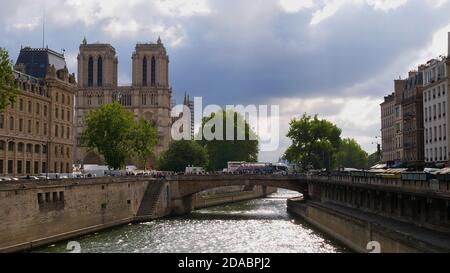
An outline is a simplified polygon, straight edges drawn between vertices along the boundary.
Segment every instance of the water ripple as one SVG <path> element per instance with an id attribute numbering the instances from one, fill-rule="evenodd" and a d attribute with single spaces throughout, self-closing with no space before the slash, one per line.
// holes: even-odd
<path id="1" fill-rule="evenodd" d="M 145 223 L 129 225 L 81 237 L 75 240 L 81 243 L 82 252 L 147 253 L 283 253 L 324 253 L 343 252 L 342 248 L 309 227 L 293 219 L 286 211 L 286 198 L 294 196 L 292 192 L 282 190 L 270 198 L 255 200 L 196 211 L 191 216 L 160 220 Z M 65 252 L 66 242 L 33 250 L 33 252 Z"/>

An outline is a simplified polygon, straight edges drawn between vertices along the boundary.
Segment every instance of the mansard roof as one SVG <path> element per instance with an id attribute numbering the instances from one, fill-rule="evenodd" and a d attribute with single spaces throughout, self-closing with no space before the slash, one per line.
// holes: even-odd
<path id="1" fill-rule="evenodd" d="M 47 48 L 34 48 L 26 47 L 21 49 L 19 56 L 17 60 L 16 65 L 22 64 L 26 67 L 24 73 L 33 77 L 42 79 L 46 77 L 47 72 L 47 68 L 49 65 L 53 65 L 56 71 L 63 69 L 67 66 L 65 60 L 64 55 Z"/>

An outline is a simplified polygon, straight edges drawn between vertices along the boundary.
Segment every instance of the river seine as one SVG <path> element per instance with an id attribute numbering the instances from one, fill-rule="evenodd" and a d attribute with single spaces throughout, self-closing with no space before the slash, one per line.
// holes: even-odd
<path id="1" fill-rule="evenodd" d="M 347 250 L 302 222 L 294 219 L 286 210 L 286 200 L 299 194 L 284 190 L 280 190 L 267 198 L 214 207 L 195 211 L 191 216 L 164 219 L 145 223 L 127 225 L 69 240 L 79 243 L 81 252 L 90 253 L 208 253 L 326 253 L 346 252 Z M 32 250 L 31 252 L 70 252 L 66 249 L 69 241 L 59 243 Z"/>

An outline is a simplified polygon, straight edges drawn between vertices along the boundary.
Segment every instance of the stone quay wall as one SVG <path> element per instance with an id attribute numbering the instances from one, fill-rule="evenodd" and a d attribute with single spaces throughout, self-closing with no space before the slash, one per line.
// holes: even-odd
<path id="1" fill-rule="evenodd" d="M 113 178 L 73 179 L 54 181 L 0 183 L 0 252 L 11 252 L 24 250 L 69 238 L 128 223 L 132 221 L 136 215 L 148 185 L 154 181 L 148 178 L 122 178 Z"/>
<path id="2" fill-rule="evenodd" d="M 356 211 L 343 210 L 325 205 L 320 203 L 305 201 L 300 198 L 288 199 L 288 211 L 331 237 L 353 251 L 363 253 L 374 251 L 374 249 L 369 247 L 371 242 L 379 243 L 381 253 L 412 253 L 435 252 L 450 252 L 449 237 L 445 234 L 440 234 L 433 231 L 422 228 L 411 228 L 411 225 L 407 223 L 396 223 L 388 219 L 380 219 L 377 215 L 364 214 L 363 217 Z"/>
<path id="3" fill-rule="evenodd" d="M 277 188 L 267 187 L 266 189 L 262 186 L 255 186 L 253 190 L 247 191 L 243 191 L 230 193 L 216 194 L 209 196 L 205 196 L 201 194 L 196 194 L 193 198 L 193 205 L 194 209 L 200 209 L 232 203 L 250 200 L 264 197 L 273 193 L 277 192 Z"/>

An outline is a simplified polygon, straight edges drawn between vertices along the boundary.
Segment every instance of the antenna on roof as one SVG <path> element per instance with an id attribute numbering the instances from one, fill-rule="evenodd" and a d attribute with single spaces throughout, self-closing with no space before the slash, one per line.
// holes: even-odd
<path id="1" fill-rule="evenodd" d="M 44 0 L 43 3 L 44 1 L 44 8 L 42 16 L 42 48 L 45 48 L 45 24 L 46 2 L 48 1 Z"/>
<path id="2" fill-rule="evenodd" d="M 45 0 L 44 0 L 43 11 L 43 26 L 42 41 L 42 48 L 45 48 L 45 21 L 46 13 Z"/>

